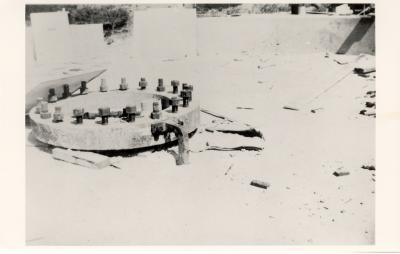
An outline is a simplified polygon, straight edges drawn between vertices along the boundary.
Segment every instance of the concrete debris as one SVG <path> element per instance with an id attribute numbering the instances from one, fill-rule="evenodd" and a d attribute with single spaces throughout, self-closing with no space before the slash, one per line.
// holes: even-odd
<path id="1" fill-rule="evenodd" d="M 365 94 L 367 95 L 371 98 L 375 98 L 376 96 L 376 91 L 369 91 Z"/>
<path id="2" fill-rule="evenodd" d="M 353 70 L 355 74 L 361 75 L 371 73 L 376 71 L 375 62 L 375 57 L 370 55 L 362 54 L 360 55 L 359 55 L 357 59 Z"/>
<path id="3" fill-rule="evenodd" d="M 200 111 L 203 113 L 208 114 L 221 119 L 226 120 L 230 122 L 239 122 L 237 121 L 236 121 L 220 114 L 218 113 L 212 112 L 209 110 L 202 108 Z"/>
<path id="4" fill-rule="evenodd" d="M 377 71 L 376 70 L 375 66 L 371 66 L 369 67 L 359 67 L 354 68 L 354 73 L 361 75 L 361 74 L 365 74 L 373 72 Z"/>
<path id="5" fill-rule="evenodd" d="M 253 128 L 248 128 L 250 129 L 238 130 L 220 129 L 215 129 L 215 131 L 216 131 L 229 134 L 237 134 L 246 137 L 258 137 L 264 139 L 263 134 L 259 131 Z"/>
<path id="6" fill-rule="evenodd" d="M 336 14 L 343 15 L 349 15 L 353 14 L 353 12 L 351 8 L 350 8 L 348 4 L 343 4 L 341 5 L 336 7 L 336 11 L 335 9 Z"/>
<path id="7" fill-rule="evenodd" d="M 342 171 L 338 172 L 340 171 L 336 171 L 332 174 L 337 177 L 341 176 L 345 176 L 350 174 L 350 172 L 346 171 Z"/>
<path id="8" fill-rule="evenodd" d="M 315 108 L 317 109 L 312 109 L 311 111 L 312 113 L 316 113 L 317 110 L 322 110 L 324 108 Z"/>
<path id="9" fill-rule="evenodd" d="M 376 171 L 375 166 L 371 165 L 362 165 L 362 167 L 361 168 L 369 170 L 371 170 L 375 171 L 375 169 Z"/>
<path id="10" fill-rule="evenodd" d="M 241 109 L 252 110 L 255 108 L 249 107 L 236 107 L 236 109 Z"/>
<path id="11" fill-rule="evenodd" d="M 365 105 L 366 107 L 371 108 L 376 106 L 376 103 L 374 102 L 366 102 Z"/>
<path id="12" fill-rule="evenodd" d="M 91 152 L 86 152 L 69 150 L 58 148 L 54 148 L 52 151 L 53 158 L 59 160 L 86 167 L 91 168 L 97 169 L 101 169 L 103 168 L 111 165 L 111 162 L 110 157 Z"/>
<path id="13" fill-rule="evenodd" d="M 246 137 L 258 137 L 262 139 L 264 139 L 262 132 L 258 130 L 251 126 L 251 125 L 234 120 L 222 115 L 205 109 L 200 109 L 201 112 L 212 116 L 223 120 L 225 121 L 222 121 L 218 122 L 214 120 L 210 121 L 215 125 L 212 127 L 208 127 L 204 129 L 209 132 L 213 132 L 215 131 L 230 134 L 237 134 Z"/>
<path id="14" fill-rule="evenodd" d="M 286 106 L 284 106 L 283 109 L 291 110 L 295 111 L 299 111 L 299 109 L 294 107 Z"/>
<path id="15" fill-rule="evenodd" d="M 258 180 L 252 180 L 250 184 L 250 185 L 261 188 L 266 189 L 270 187 L 270 184 L 266 182 Z"/>
<path id="16" fill-rule="evenodd" d="M 376 117 L 376 112 L 374 110 L 370 110 L 364 109 L 360 111 L 359 114 L 367 116 Z"/>
<path id="17" fill-rule="evenodd" d="M 350 63 L 352 60 L 353 59 L 348 59 L 350 58 L 346 55 L 335 55 L 334 59 L 332 60 L 335 62 L 341 65 L 345 65 Z"/>
<path id="18" fill-rule="evenodd" d="M 335 59 L 334 60 L 335 62 L 341 65 L 344 65 L 349 63 L 347 62 L 342 62 Z"/>
<path id="19" fill-rule="evenodd" d="M 260 151 L 264 149 L 262 147 L 248 146 L 239 146 L 228 148 L 230 147 L 222 147 L 214 146 L 211 146 L 205 150 L 223 151 L 241 151 L 245 150 L 250 151 Z"/>

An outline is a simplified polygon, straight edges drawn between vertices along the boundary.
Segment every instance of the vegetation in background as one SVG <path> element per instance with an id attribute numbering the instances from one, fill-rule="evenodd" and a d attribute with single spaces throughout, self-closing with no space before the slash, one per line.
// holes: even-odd
<path id="1" fill-rule="evenodd" d="M 130 14 L 127 6 L 121 5 L 83 5 L 78 8 L 70 12 L 70 18 L 72 24 L 80 24 L 101 23 L 110 25 L 111 30 L 115 30 L 127 26 L 130 19 Z"/>
<path id="2" fill-rule="evenodd" d="M 130 5 L 26 5 L 25 19 L 27 24 L 30 25 L 30 14 L 40 12 L 51 12 L 60 11 L 64 9 L 69 12 L 69 24 L 103 24 L 109 28 L 105 30 L 116 31 L 114 30 L 120 29 L 129 25 L 132 21 L 132 16 L 129 12 Z"/>
<path id="3" fill-rule="evenodd" d="M 212 10 L 222 11 L 223 10 L 232 7 L 238 6 L 241 4 L 195 4 L 196 11 L 199 13 L 204 13 L 209 11 Z"/>

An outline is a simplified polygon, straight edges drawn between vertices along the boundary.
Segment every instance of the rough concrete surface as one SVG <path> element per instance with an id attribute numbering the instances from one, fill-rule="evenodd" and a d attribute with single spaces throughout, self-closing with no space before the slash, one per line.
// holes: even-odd
<path id="1" fill-rule="evenodd" d="M 146 152 L 123 158 L 119 163 L 120 169 L 110 167 L 100 170 L 92 170 L 52 159 L 47 147 L 33 140 L 27 128 L 26 159 L 26 240 L 28 245 L 137 245 L 214 244 L 225 245 L 272 244 L 276 245 L 303 244 L 326 244 L 361 245 L 374 243 L 375 171 L 363 169 L 362 165 L 375 165 L 375 118 L 358 114 L 371 99 L 366 92 L 375 90 L 374 75 L 363 77 L 351 73 L 352 63 L 341 65 L 334 61 L 334 53 L 325 58 L 326 52 L 287 54 L 291 47 L 282 41 L 279 45 L 260 44 L 255 47 L 248 41 L 244 51 L 218 52 L 219 47 L 210 46 L 204 54 L 179 60 L 132 58 L 130 40 L 117 40 L 106 49 L 111 68 L 101 76 L 107 78 L 109 87 L 117 88 L 121 76 L 127 75 L 127 79 L 138 80 L 142 76 L 149 80 L 155 80 L 160 77 L 185 81 L 193 85 L 202 107 L 252 125 L 262 131 L 265 139 L 243 137 L 239 135 L 205 131 L 206 127 L 216 125 L 215 118 L 201 114 L 201 128 L 189 141 L 191 149 L 189 165 L 177 166 L 171 153 L 178 147 L 170 148 L 166 151 Z M 246 144 L 264 147 L 262 151 L 217 151 L 203 149 L 215 144 L 230 146 Z M 231 18 L 213 18 L 206 20 L 210 34 L 216 34 L 228 24 Z M 271 185 L 265 189 L 249 185 L 254 180 L 266 182 Z M 97 79 L 88 84 L 89 89 L 98 90 L 101 81 Z M 351 174 L 337 177 L 332 174 L 336 171 L 346 171 Z M 286 105 L 295 105 L 299 111 L 282 109 Z M 241 36 L 245 31 L 238 27 L 237 36 Z M 248 32 L 247 37 L 258 35 Z"/>
<path id="2" fill-rule="evenodd" d="M 146 147 L 166 143 L 163 137 L 156 142 L 150 130 L 151 124 L 168 120 L 181 121 L 183 124 L 182 129 L 189 133 L 193 132 L 197 129 L 200 119 L 200 110 L 197 98 L 191 102 L 188 107 L 182 107 L 182 100 L 179 104 L 180 108 L 177 113 L 171 113 L 171 107 L 160 111 L 161 113 L 160 119 L 151 119 L 150 115 L 152 111 L 153 102 L 158 101 L 161 106 L 161 97 L 169 99 L 177 95 L 172 93 L 170 88 L 165 92 L 157 92 L 154 83 L 144 90 L 138 90 L 136 85 L 131 84 L 131 88 L 126 91 L 115 90 L 106 92 L 94 91 L 85 95 L 78 95 L 52 103 L 48 105 L 49 112 L 53 113 L 55 107 L 61 107 L 64 118 L 63 122 L 54 123 L 51 118 L 47 119 L 43 119 L 35 112 L 37 108 L 32 108 L 29 114 L 33 127 L 32 132 L 36 139 L 47 144 L 71 149 L 88 150 L 121 150 Z M 128 122 L 118 117 L 110 117 L 107 125 L 100 124 L 100 116 L 93 119 L 85 119 L 82 124 L 76 124 L 76 120 L 73 116 L 73 110 L 76 108 L 83 108 L 84 112 L 97 113 L 100 107 L 109 107 L 112 112 L 122 111 L 128 105 L 136 105 L 137 110 L 141 112 L 134 123 Z M 174 136 L 171 140 L 175 140 Z"/>

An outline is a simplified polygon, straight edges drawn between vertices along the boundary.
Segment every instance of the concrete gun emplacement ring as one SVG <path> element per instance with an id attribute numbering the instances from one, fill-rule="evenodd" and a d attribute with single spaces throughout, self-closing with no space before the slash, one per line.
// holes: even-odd
<path id="1" fill-rule="evenodd" d="M 200 119 L 200 107 L 193 95 L 193 86 L 183 83 L 181 88 L 178 80 L 173 80 L 169 89 L 163 84 L 163 80 L 159 78 L 157 86 L 149 84 L 143 77 L 139 82 L 139 86 L 129 88 L 125 78 L 121 78 L 120 90 L 108 90 L 105 79 L 101 79 L 101 86 L 97 92 L 87 92 L 86 82 L 82 82 L 79 95 L 68 95 L 68 84 L 64 85 L 65 92 L 62 98 L 55 98 L 54 90 L 50 88 L 48 98 L 38 98 L 37 106 L 28 111 L 33 127 L 33 135 L 40 141 L 54 146 L 72 149 L 101 151 L 114 150 L 122 150 L 149 147 L 170 142 L 178 139 L 180 152 L 187 149 L 188 135 L 195 132 L 199 125 Z"/>

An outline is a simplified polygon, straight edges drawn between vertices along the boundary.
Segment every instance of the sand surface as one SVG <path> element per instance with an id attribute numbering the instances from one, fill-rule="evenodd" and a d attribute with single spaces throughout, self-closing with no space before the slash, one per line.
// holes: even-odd
<path id="1" fill-rule="evenodd" d="M 365 102 L 375 100 L 364 96 L 369 91 L 375 90 L 374 74 L 369 77 L 361 77 L 352 73 L 353 64 L 337 64 L 334 53 L 325 58 L 325 52 L 310 54 L 285 54 L 285 48 L 276 45 L 254 48 L 250 44 L 247 51 L 222 53 L 215 52 L 186 59 L 137 59 L 132 54 L 132 40 L 128 38 L 116 41 L 106 48 L 107 59 L 98 60 L 109 68 L 101 77 L 106 77 L 110 88 L 118 86 L 121 76 L 125 76 L 132 86 L 136 86 L 141 76 L 154 83 L 162 76 L 168 86 L 171 79 L 177 79 L 194 85 L 194 94 L 200 101 L 202 107 L 252 125 L 263 133 L 265 140 L 258 138 L 247 138 L 234 134 L 211 133 L 204 129 L 214 125 L 212 117 L 202 114 L 202 124 L 191 141 L 190 165 L 176 166 L 173 156 L 166 151 L 146 152 L 120 160 L 121 169 L 110 167 L 99 170 L 85 168 L 52 159 L 50 151 L 30 136 L 31 129 L 26 129 L 26 146 L 27 220 L 26 237 L 28 245 L 165 245 L 188 244 L 200 245 L 299 244 L 374 244 L 375 172 L 360 167 L 364 165 L 375 165 L 375 118 L 358 114 L 365 107 Z M 216 151 L 204 150 L 209 144 L 218 144 L 229 147 L 248 144 L 265 147 L 262 151 Z M 249 185 L 255 179 L 268 182 L 271 186 L 266 190 Z M 97 90 L 100 84 L 99 78 L 88 84 L 89 89 Z M 337 177 L 332 174 L 336 171 L 348 171 L 349 175 Z M 296 107 L 298 111 L 282 109 L 285 106 Z"/>

